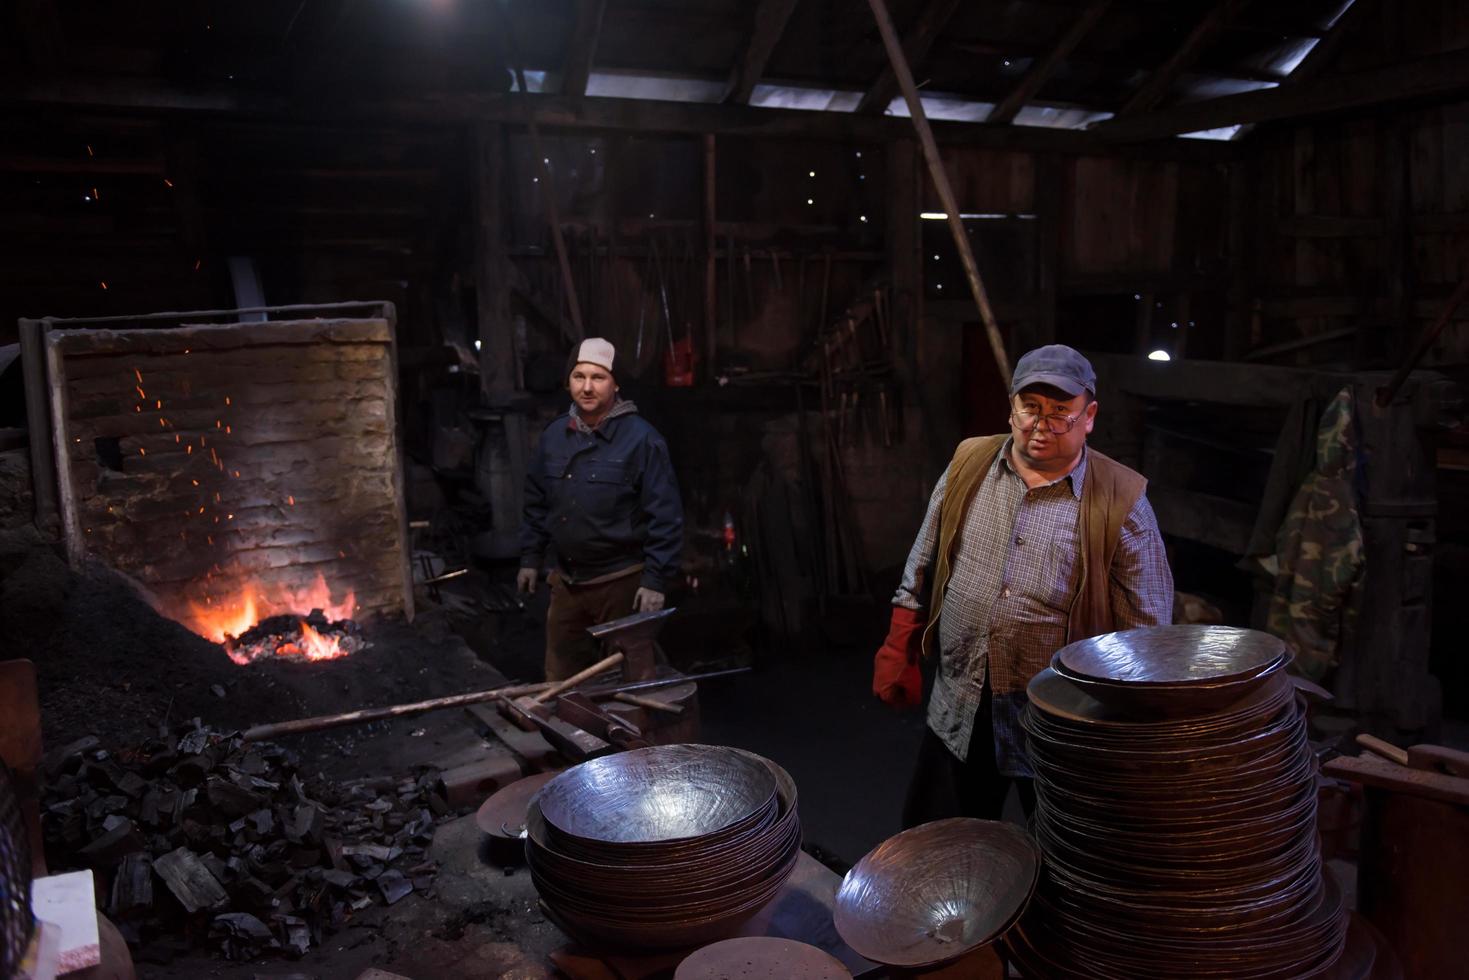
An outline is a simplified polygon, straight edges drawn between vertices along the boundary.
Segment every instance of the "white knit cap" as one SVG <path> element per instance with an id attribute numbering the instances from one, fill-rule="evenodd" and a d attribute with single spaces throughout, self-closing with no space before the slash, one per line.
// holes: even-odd
<path id="1" fill-rule="evenodd" d="M 575 356 L 574 363 L 590 363 L 604 368 L 609 372 L 613 372 L 615 350 L 612 344 L 606 340 L 599 338 L 588 338 L 582 341 Z"/>

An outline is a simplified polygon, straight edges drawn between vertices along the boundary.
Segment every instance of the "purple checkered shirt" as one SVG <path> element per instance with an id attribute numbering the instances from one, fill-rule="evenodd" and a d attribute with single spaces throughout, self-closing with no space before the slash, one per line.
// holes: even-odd
<path id="1" fill-rule="evenodd" d="M 1087 461 L 1086 451 L 1071 474 L 1031 490 L 1010 463 L 1011 440 L 1007 440 L 979 487 L 963 521 L 938 626 L 939 667 L 928 710 L 928 725 L 960 760 L 965 759 L 987 676 L 992 692 L 995 758 L 1000 773 L 1012 776 L 1032 776 L 1018 717 L 1026 702 L 1026 684 L 1065 642 L 1068 614 L 1080 571 L 1078 526 Z M 1140 496 L 1122 525 L 1119 547 L 1110 571 L 1110 597 L 1117 630 L 1170 623 L 1174 586 L 1157 520 L 1145 496 Z M 925 607 L 922 585 L 933 562 L 948 470 L 936 485 L 893 603 L 918 611 Z"/>

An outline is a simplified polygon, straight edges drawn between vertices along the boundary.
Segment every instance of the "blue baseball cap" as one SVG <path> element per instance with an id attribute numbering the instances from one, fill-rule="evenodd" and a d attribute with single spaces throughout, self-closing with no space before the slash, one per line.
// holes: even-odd
<path id="1" fill-rule="evenodd" d="M 1089 361 L 1075 349 L 1065 345 L 1053 344 L 1034 349 L 1023 355 L 1016 364 L 1010 387 L 1011 396 L 1032 385 L 1042 384 L 1054 387 L 1073 397 L 1087 391 L 1096 394 L 1096 375 Z"/>

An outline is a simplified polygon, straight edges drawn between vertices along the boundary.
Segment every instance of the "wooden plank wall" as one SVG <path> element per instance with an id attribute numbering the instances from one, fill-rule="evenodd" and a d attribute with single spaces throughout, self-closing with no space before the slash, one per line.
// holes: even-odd
<path id="1" fill-rule="evenodd" d="M 391 327 L 383 320 L 339 322 L 325 321 L 113 331 L 59 331 L 51 334 L 64 370 L 70 492 L 84 552 L 134 577 L 156 594 L 164 611 L 203 633 L 205 619 L 222 606 L 229 609 L 251 584 L 260 597 L 259 615 L 308 609 L 267 608 L 271 597 L 304 597 L 323 578 L 334 604 L 355 593 L 355 616 L 405 611 L 404 542 L 398 498 Z"/>
<path id="2" fill-rule="evenodd" d="M 1441 310 L 1445 299 L 1469 269 L 1469 101 L 1277 128 L 1254 135 L 1249 169 L 1255 194 L 1245 202 L 1256 233 L 1252 299 L 1257 313 L 1245 349 L 1287 347 L 1271 359 L 1278 363 L 1341 363 L 1364 367 L 1395 366 Z M 1398 60 L 1424 57 L 1469 46 L 1469 6 L 1449 0 L 1416 0 L 1401 4 L 1381 4 L 1343 51 L 1338 67 L 1345 71 L 1370 68 Z M 1462 363 L 1469 355 L 1468 309 L 1423 360 L 1424 365 Z"/>

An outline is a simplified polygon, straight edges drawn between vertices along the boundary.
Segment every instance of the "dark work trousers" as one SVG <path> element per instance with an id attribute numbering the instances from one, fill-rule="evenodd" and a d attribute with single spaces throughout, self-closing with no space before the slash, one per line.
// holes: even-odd
<path id="1" fill-rule="evenodd" d="M 546 680 L 562 680 L 596 663 L 602 656 L 599 644 L 585 631 L 590 627 L 632 614 L 634 597 L 641 583 L 641 572 L 633 572 L 611 580 L 594 584 L 572 585 L 563 581 L 559 573 L 550 575 L 551 597 L 547 615 L 545 669 Z"/>
<path id="2" fill-rule="evenodd" d="M 1006 776 L 999 773 L 994 753 L 991 689 L 986 683 L 976 716 L 965 762 L 960 761 L 932 730 L 926 728 L 904 806 L 901 825 L 906 829 L 931 821 L 953 817 L 969 817 L 1000 820 L 1011 781 L 1016 784 L 1021 804 L 1028 819 L 1035 809 L 1034 783 L 1032 778 Z"/>

